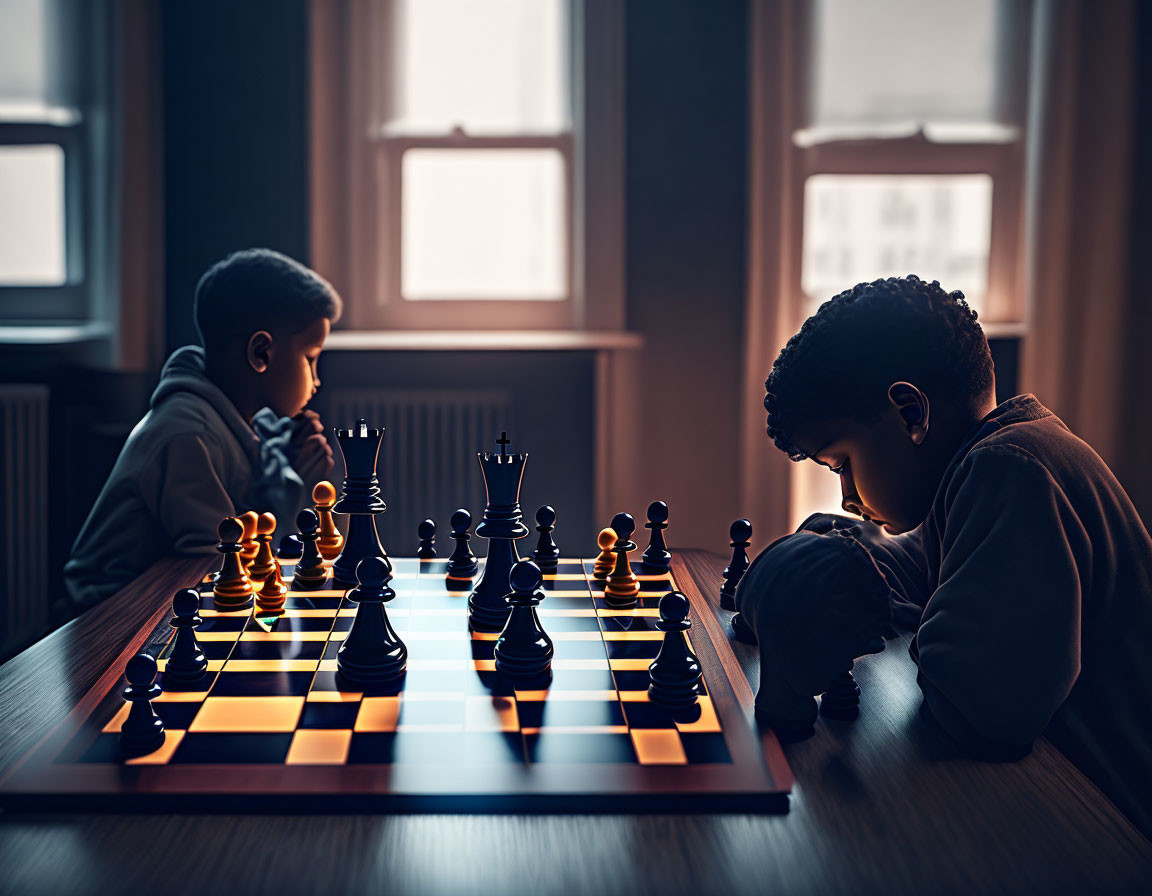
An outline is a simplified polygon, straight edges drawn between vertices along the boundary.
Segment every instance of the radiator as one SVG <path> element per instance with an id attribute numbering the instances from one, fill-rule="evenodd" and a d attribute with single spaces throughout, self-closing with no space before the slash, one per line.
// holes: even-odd
<path id="1" fill-rule="evenodd" d="M 328 396 L 327 424 L 339 428 L 349 428 L 361 417 L 372 427 L 385 427 L 378 463 L 378 475 L 388 510 L 377 517 L 377 525 L 385 550 L 393 556 L 414 556 L 419 542 L 416 529 L 421 519 L 432 518 L 437 524 L 436 545 L 440 556 L 447 556 L 454 544 L 449 537 L 449 517 L 460 506 L 472 512 L 474 528 L 484 507 L 485 491 L 476 452 L 500 450 L 494 441 L 502 431 L 516 432 L 510 392 L 495 390 L 405 390 L 338 389 Z M 338 452 L 333 474 L 337 487 L 344 470 Z M 484 544 L 473 540 L 474 550 Z"/>
<path id="2" fill-rule="evenodd" d="M 48 426 L 49 388 L 43 385 L 6 385 L 0 385 L 0 443 L 3 449 L 3 493 L 0 497 L 0 544 L 3 550 L 2 570 L 3 592 L 0 596 L 0 659 L 47 630 L 49 623 L 47 516 L 48 504 Z"/>

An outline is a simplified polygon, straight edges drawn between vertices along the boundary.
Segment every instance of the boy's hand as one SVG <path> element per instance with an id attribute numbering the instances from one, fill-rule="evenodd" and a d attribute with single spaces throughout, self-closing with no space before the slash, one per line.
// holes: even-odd
<path id="1" fill-rule="evenodd" d="M 334 467 L 334 459 L 331 447 L 324 433 L 324 427 L 317 413 L 311 410 L 305 410 L 292 419 L 293 425 L 288 447 L 294 456 L 294 467 L 305 483 L 311 485 L 326 477 Z"/>

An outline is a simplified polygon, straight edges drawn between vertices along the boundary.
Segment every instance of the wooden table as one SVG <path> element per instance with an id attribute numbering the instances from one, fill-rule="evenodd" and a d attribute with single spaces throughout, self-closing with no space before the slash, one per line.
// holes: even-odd
<path id="1" fill-rule="evenodd" d="M 789 815 L 435 816 L 186 816 L 0 814 L 0 893 L 217 892 L 277 893 L 382 890 L 398 893 L 638 893 L 1147 892 L 1152 885 L 1152 846 L 1059 752 L 1042 740 L 1031 755 L 1017 764 L 985 764 L 964 760 L 917 714 L 919 696 L 905 638 L 890 642 L 886 652 L 859 660 L 855 671 L 863 692 L 861 718 L 853 723 L 818 723 L 816 737 L 785 749 L 797 782 Z M 0 667 L 0 773 L 47 731 L 96 680 L 139 627 L 180 586 L 197 579 L 208 565 L 198 560 L 163 561 L 119 594 Z M 703 551 L 678 552 L 675 571 L 683 588 L 715 592 L 725 560 Z M 758 684 L 756 649 L 735 645 L 752 689 Z"/>

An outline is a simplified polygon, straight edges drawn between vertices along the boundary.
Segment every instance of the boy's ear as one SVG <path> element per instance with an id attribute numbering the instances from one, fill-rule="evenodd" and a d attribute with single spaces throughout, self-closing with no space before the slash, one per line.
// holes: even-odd
<path id="1" fill-rule="evenodd" d="M 246 359 L 251 368 L 258 373 L 263 373 L 268 369 L 270 362 L 270 353 L 273 342 L 273 338 L 269 332 L 261 330 L 252 334 L 248 341 L 246 349 Z"/>
<path id="2" fill-rule="evenodd" d="M 888 397 L 902 418 L 908 434 L 915 445 L 921 444 L 926 436 L 929 425 L 929 403 L 926 395 L 913 384 L 901 381 L 892 384 L 888 391 Z"/>

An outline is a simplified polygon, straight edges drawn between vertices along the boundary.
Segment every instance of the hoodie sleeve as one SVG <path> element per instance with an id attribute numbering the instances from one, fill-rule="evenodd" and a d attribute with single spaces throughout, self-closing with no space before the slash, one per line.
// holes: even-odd
<path id="1" fill-rule="evenodd" d="M 889 602 L 894 622 L 913 630 L 919 622 L 922 611 L 931 593 L 927 562 L 923 546 L 921 527 L 897 536 L 889 536 L 876 524 L 856 518 L 835 514 L 816 513 L 807 518 L 797 530 L 826 534 L 832 530 L 840 530 L 848 533 L 864 546 L 885 577 L 890 587 Z"/>
<path id="2" fill-rule="evenodd" d="M 295 519 L 310 497 L 304 482 L 292 465 L 288 450 L 290 442 L 292 421 L 288 418 L 278 418 L 270 411 L 262 409 L 253 420 L 254 429 L 261 438 L 258 464 L 253 468 L 250 487 L 242 502 L 246 509 L 273 513 L 277 521 L 277 535 L 295 531 Z"/>
<path id="3" fill-rule="evenodd" d="M 920 670 L 919 680 L 928 712 L 967 751 L 992 758 L 1026 752 L 1072 689 L 1080 668 L 1080 578 L 1075 545 L 1084 545 L 1083 530 L 1066 497 L 1036 458 L 1015 448 L 991 448 L 973 451 L 949 488 L 951 495 L 943 536 L 940 582 L 927 604 L 914 646 Z"/>
<path id="4" fill-rule="evenodd" d="M 140 485 L 143 499 L 178 554 L 188 556 L 214 554 L 218 539 L 217 531 L 222 518 L 235 515 L 235 508 L 221 479 L 209 445 L 201 434 L 183 432 L 168 439 L 141 475 Z"/>

